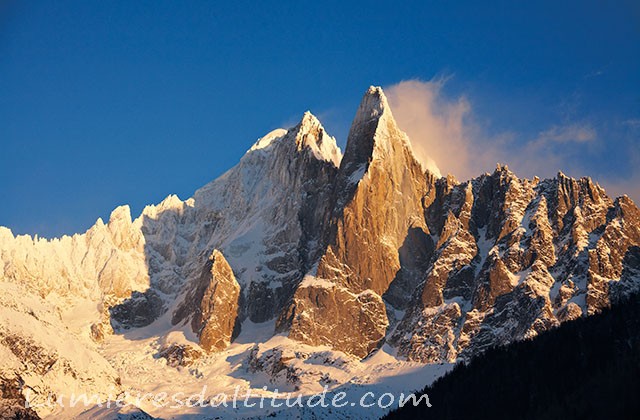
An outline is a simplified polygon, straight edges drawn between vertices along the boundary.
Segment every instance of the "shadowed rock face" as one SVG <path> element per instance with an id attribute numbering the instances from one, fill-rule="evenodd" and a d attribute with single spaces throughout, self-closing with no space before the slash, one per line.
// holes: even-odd
<path id="1" fill-rule="evenodd" d="M 24 384 L 20 376 L 11 375 L 0 375 L 0 418 L 5 419 L 13 419 L 36 420 L 40 418 L 34 410 L 29 407 L 22 393 L 22 389 Z"/>
<path id="2" fill-rule="evenodd" d="M 194 363 L 204 355 L 202 351 L 190 345 L 185 345 L 171 344 L 162 348 L 161 348 L 156 357 L 161 357 L 166 359 L 167 365 L 175 368 L 182 367 L 188 367 Z"/>
<path id="3" fill-rule="evenodd" d="M 200 346 L 208 351 L 217 351 L 225 349 L 239 332 L 238 316 L 240 289 L 232 270 L 222 254 L 215 249 L 206 265 L 199 282 L 188 292 L 184 301 L 174 314 L 172 322 L 176 324 L 189 318 L 193 332 L 198 335 Z"/>
<path id="4" fill-rule="evenodd" d="M 209 245 L 222 251 L 232 267 L 242 288 L 241 317 L 258 323 L 273 319 L 286 307 L 298 284 L 317 257 L 324 218 L 329 213 L 330 197 L 341 156 L 334 139 L 327 134 L 318 119 L 306 112 L 299 124 L 288 130 L 278 130 L 262 138 L 247 152 L 238 165 L 217 180 L 196 192 L 196 203 L 200 203 L 204 215 L 217 208 L 221 216 L 210 234 Z"/>
<path id="5" fill-rule="evenodd" d="M 388 322 L 384 303 L 381 298 L 399 274 L 401 267 L 399 251 L 411 229 L 429 232 L 424 220 L 422 201 L 428 190 L 427 178 L 412 153 L 406 135 L 398 129 L 381 89 L 371 87 L 363 99 L 350 131 L 346 151 L 339 169 L 332 198 L 332 212 L 326 223 L 323 237 L 325 248 L 311 276 L 333 283 L 331 287 L 305 282 L 296 292 L 292 305 L 285 317 L 291 322 L 290 337 L 314 344 L 329 341 L 335 348 L 363 357 L 380 345 L 385 335 Z M 406 288 L 419 281 L 410 278 L 408 271 L 402 279 Z M 333 314 L 344 314 L 338 325 Z M 398 303 L 402 304 L 402 296 L 395 296 Z M 410 260 L 415 255 L 406 255 Z"/>
<path id="6" fill-rule="evenodd" d="M 426 210 L 427 224 L 439 239 L 423 283 L 418 288 L 412 303 L 390 338 L 402 354 L 413 360 L 428 362 L 454 361 L 459 358 L 470 358 L 489 347 L 535 336 L 566 321 L 596 312 L 640 286 L 640 277 L 634 265 L 639 235 L 640 218 L 637 207 L 626 196 L 612 201 L 599 186 L 587 178 L 576 180 L 559 173 L 557 178 L 543 181 L 518 179 L 506 166 L 498 166 L 495 172 L 461 184 L 442 179 L 438 180 L 436 198 Z"/>

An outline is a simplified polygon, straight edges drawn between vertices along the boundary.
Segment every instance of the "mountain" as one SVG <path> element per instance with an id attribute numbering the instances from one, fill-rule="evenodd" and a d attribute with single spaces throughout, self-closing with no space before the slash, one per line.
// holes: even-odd
<path id="1" fill-rule="evenodd" d="M 637 397 L 640 387 L 640 300 L 637 295 L 630 300 L 619 303 L 599 314 L 564 324 L 559 328 L 542 334 L 536 340 L 529 340 L 490 350 L 467 365 L 461 363 L 451 372 L 423 391 L 429 396 L 431 407 L 407 405 L 387 415 L 384 419 L 424 418 L 447 419 L 483 418 L 492 419 L 567 419 L 636 418 L 640 410 L 640 402 Z"/>
<path id="2" fill-rule="evenodd" d="M 640 289 L 640 211 L 626 195 L 613 200 L 590 178 L 521 179 L 501 164 L 494 172 L 463 182 L 422 167 L 412 150 L 410 140 L 398 127 L 382 89 L 372 86 L 365 94 L 349 133 L 344 156 L 318 120 L 308 111 L 294 128 L 275 130 L 258 140 L 234 167 L 184 201 L 172 195 L 132 219 L 128 205 L 115 208 L 106 224 L 100 219 L 85 233 L 50 240 L 14 234 L 0 227 L 0 350 L 4 360 L 0 378 L 38 404 L 53 395 L 85 392 L 107 398 L 135 391 L 199 392 L 204 384 L 217 384 L 210 392 L 233 394 L 236 385 L 262 396 L 273 396 L 273 387 L 308 393 L 345 390 L 358 396 L 370 390 L 404 392 L 427 385 L 460 361 L 469 361 L 494 346 L 532 338 L 569 320 L 590 316 Z M 34 408 L 39 416 L 93 416 L 95 412 L 69 407 L 41 405 Z M 146 399 L 128 397 L 132 404 L 156 416 L 176 416 Z M 337 416 L 320 408 L 310 411 L 273 410 L 278 416 Z M 373 418 L 384 411 L 343 409 L 343 416 Z M 204 415 L 210 411 L 197 407 L 181 407 L 180 415 Z M 240 415 L 233 409 L 217 410 L 215 415 Z M 242 416 L 259 416 L 265 412 L 247 409 Z"/>

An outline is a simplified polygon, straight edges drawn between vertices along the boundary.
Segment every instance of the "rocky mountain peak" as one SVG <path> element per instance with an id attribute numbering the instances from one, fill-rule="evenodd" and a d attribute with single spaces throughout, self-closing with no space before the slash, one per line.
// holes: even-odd
<path id="1" fill-rule="evenodd" d="M 11 230 L 11 229 L 8 228 L 3 226 L 0 226 L 0 241 L 5 240 L 13 240 L 14 238 L 14 236 Z"/>
<path id="2" fill-rule="evenodd" d="M 617 216 L 622 217 L 631 217 L 635 221 L 640 220 L 640 212 L 638 208 L 631 198 L 630 199 L 627 195 L 623 195 L 615 199 L 614 206 L 615 211 Z"/>
<path id="3" fill-rule="evenodd" d="M 130 225 L 131 221 L 131 216 L 130 209 L 129 205 L 121 205 L 116 208 L 111 212 L 109 220 L 109 224 L 117 223 L 121 221 Z"/>
<path id="4" fill-rule="evenodd" d="M 278 128 L 273 130 L 257 140 L 253 145 L 247 152 L 247 154 L 257 150 L 265 149 L 271 145 L 276 141 L 281 139 L 287 134 L 287 130 L 282 128 Z"/>
<path id="5" fill-rule="evenodd" d="M 309 278 L 320 279 L 296 290 L 292 304 L 283 317 L 291 326 L 290 337 L 312 344 L 329 343 L 335 348 L 363 357 L 381 345 L 389 323 L 382 295 L 387 295 L 401 307 L 408 300 L 406 290 L 411 290 L 419 281 L 418 275 L 410 270 L 401 272 L 402 262 L 415 267 L 423 257 L 422 253 L 410 251 L 417 244 L 428 244 L 422 199 L 427 195 L 428 183 L 427 176 L 413 153 L 407 135 L 398 128 L 381 87 L 371 87 L 365 94 L 351 127 L 344 156 L 334 185 L 330 217 L 326 222 L 323 234 L 324 249 L 314 270 L 309 273 Z M 336 328 L 334 316 L 344 310 L 341 328 Z M 349 340 L 344 340 L 346 330 L 351 335 Z"/>
<path id="6" fill-rule="evenodd" d="M 310 111 L 304 113 L 300 123 L 288 131 L 295 133 L 294 139 L 298 152 L 308 148 L 313 154 L 316 159 L 333 163 L 337 168 L 342 158 L 342 154 L 338 146 L 334 137 L 329 136 L 320 122 Z"/>
<path id="7" fill-rule="evenodd" d="M 340 190 L 349 191 L 351 186 L 355 185 L 368 169 L 370 164 L 375 161 L 388 166 L 407 167 L 420 166 L 418 161 L 413 152 L 407 135 L 398 127 L 382 88 L 371 86 L 364 95 L 350 129 L 344 156 L 342 161 L 338 184 Z"/>
<path id="8" fill-rule="evenodd" d="M 253 164 L 262 159 L 265 153 L 275 153 L 279 156 L 276 160 L 286 159 L 287 155 L 298 154 L 308 150 L 313 158 L 320 161 L 331 162 L 333 166 L 338 167 L 342 158 L 342 153 L 336 142 L 335 138 L 328 134 L 318 119 L 311 112 L 307 111 L 303 115 L 299 123 L 288 129 L 276 129 L 259 139 L 247 152 L 243 158 L 244 161 Z"/>
<path id="9" fill-rule="evenodd" d="M 361 102 L 359 108 L 353 121 L 353 127 L 356 128 L 373 120 L 377 120 L 384 115 L 391 115 L 391 111 L 389 107 L 387 99 L 381 87 L 370 86 L 366 93 L 365 93 Z"/>

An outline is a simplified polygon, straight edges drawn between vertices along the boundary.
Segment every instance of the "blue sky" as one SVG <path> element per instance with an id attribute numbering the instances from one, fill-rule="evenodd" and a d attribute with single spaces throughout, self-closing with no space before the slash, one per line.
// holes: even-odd
<path id="1" fill-rule="evenodd" d="M 350 122 L 365 89 L 372 83 L 393 89 L 400 81 L 417 80 L 438 85 L 429 111 L 443 118 L 460 106 L 465 133 L 459 147 L 496 151 L 496 160 L 520 161 L 522 175 L 552 176 L 559 165 L 572 176 L 591 175 L 616 193 L 627 191 L 639 199 L 640 93 L 640 6 L 634 1 L 494 2 L 490 6 L 479 2 L 356 2 L 54 1 L 48 2 L 0 1 L 0 223 L 16 232 L 49 236 L 85 231 L 99 216 L 105 218 L 116 205 L 130 203 L 135 216 L 145 204 L 157 202 L 172 192 L 186 199 L 194 190 L 234 165 L 256 139 L 277 126 L 293 125 L 307 108 L 317 115 L 343 146 Z M 479 170 L 490 164 L 493 155 L 479 162 L 471 151 L 466 169 Z"/>

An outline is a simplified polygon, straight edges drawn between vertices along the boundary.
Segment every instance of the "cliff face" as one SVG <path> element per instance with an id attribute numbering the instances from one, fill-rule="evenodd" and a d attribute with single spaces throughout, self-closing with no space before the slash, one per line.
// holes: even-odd
<path id="1" fill-rule="evenodd" d="M 571 179 L 559 173 L 557 178 L 543 181 L 518 179 L 506 166 L 498 166 L 495 172 L 461 184 L 439 185 L 441 197 L 426 209 L 427 224 L 434 227 L 438 240 L 437 249 L 412 305 L 391 337 L 401 353 L 414 360 L 429 362 L 455 360 L 459 357 L 468 358 L 488 347 L 534 336 L 565 321 L 596 312 L 638 285 L 638 279 L 630 281 L 631 276 L 622 277 L 626 260 L 626 271 L 631 272 L 638 243 L 637 208 L 626 196 L 613 201 L 589 178 Z"/>
<path id="2" fill-rule="evenodd" d="M 287 316 L 291 321 L 290 337 L 316 345 L 326 340 L 338 349 L 363 357 L 380 345 L 386 334 L 388 323 L 383 295 L 387 292 L 401 306 L 408 295 L 396 292 L 410 289 L 417 284 L 418 278 L 401 269 L 400 250 L 410 230 L 421 231 L 426 237 L 428 230 L 424 220 L 422 199 L 428 192 L 427 178 L 411 152 L 407 137 L 397 126 L 381 89 L 371 87 L 364 97 L 350 131 L 346 150 L 340 166 L 332 196 L 332 208 L 323 231 L 324 250 L 315 267 L 308 275 L 315 280 L 303 282 L 296 292 Z M 407 266 L 412 265 L 415 254 L 407 251 L 402 262 Z M 339 323 L 335 323 L 334 315 L 340 311 L 345 315 Z"/>
<path id="3" fill-rule="evenodd" d="M 238 320 L 240 287 L 236 280 L 232 270 L 222 254 L 218 250 L 214 250 L 207 263 L 199 280 L 186 295 L 185 299 L 173 315 L 172 322 L 176 324 L 183 321 L 189 321 L 193 332 L 198 335 L 200 346 L 207 351 L 221 350 L 227 347 L 231 341 L 239 332 L 240 325 Z"/>
<path id="4" fill-rule="evenodd" d="M 215 215 L 207 233 L 208 241 L 203 248 L 219 248 L 232 266 L 242 287 L 243 297 L 240 310 L 242 319 L 248 318 L 254 322 L 262 322 L 275 318 L 286 305 L 318 251 L 319 238 L 323 219 L 328 211 L 329 197 L 341 157 L 340 150 L 315 117 L 306 112 L 299 124 L 289 130 L 277 130 L 260 139 L 245 155 L 238 165 L 216 180 L 197 191 L 194 197 L 200 220 Z"/>

